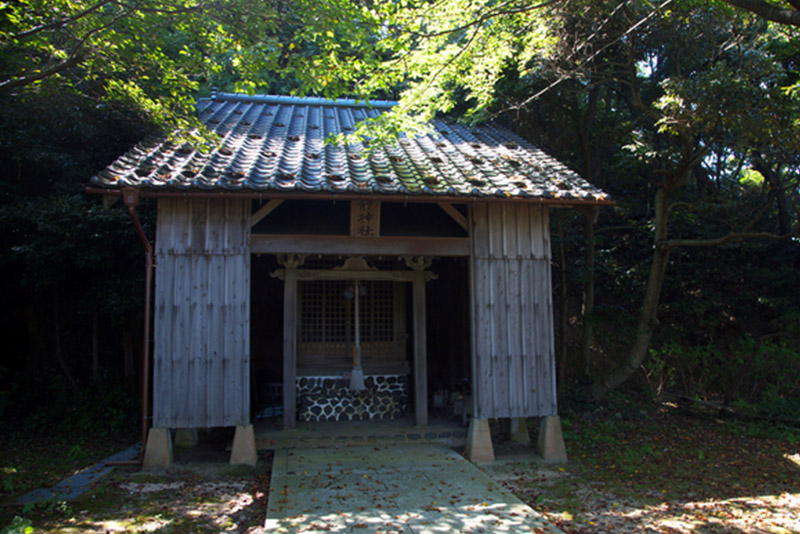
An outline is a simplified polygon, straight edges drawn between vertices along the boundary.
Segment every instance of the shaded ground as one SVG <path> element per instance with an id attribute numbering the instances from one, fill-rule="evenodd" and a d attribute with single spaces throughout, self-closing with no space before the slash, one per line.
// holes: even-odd
<path id="1" fill-rule="evenodd" d="M 747 435 L 771 432 L 769 428 L 688 417 L 664 408 L 653 413 L 615 414 L 593 413 L 564 419 L 570 463 L 562 467 L 549 467 L 523 462 L 507 461 L 492 472 L 497 479 L 567 533 L 658 532 L 665 533 L 781 533 L 800 532 L 800 443 L 790 431 L 780 440 Z"/>
<path id="2" fill-rule="evenodd" d="M 267 453 L 260 454 L 257 468 L 228 465 L 229 453 L 225 448 L 232 436 L 230 432 L 200 433 L 200 446 L 187 450 L 175 449 L 175 466 L 165 473 L 141 473 L 137 467 L 119 467 L 109 476 L 98 483 L 92 491 L 74 501 L 49 503 L 33 506 L 0 508 L 0 529 L 13 521 L 14 516 L 20 516 L 38 532 L 78 533 L 83 532 L 169 532 L 173 533 L 208 532 L 261 532 L 266 516 L 272 455 Z M 16 457 L 16 465 L 27 465 L 25 458 Z M 33 474 L 35 470 L 22 468 L 17 473 Z M 102 447 L 93 461 L 101 460 Z M 3 456 L 2 465 L 12 464 Z M 55 477 L 73 474 L 62 469 L 62 474 Z"/>
<path id="3" fill-rule="evenodd" d="M 136 433 L 103 436 L 99 437 L 63 430 L 15 430 L 4 428 L 0 432 L 0 504 L 38 488 L 51 486 L 104 458 L 131 446 L 139 438 Z M 0 508 L 0 519 L 7 517 L 7 509 Z M 0 527 L 6 525 L 0 520 Z"/>
<path id="4" fill-rule="evenodd" d="M 633 407 L 626 410 L 563 416 L 570 463 L 560 467 L 541 466 L 522 456 L 507 455 L 489 473 L 567 533 L 645 532 L 650 533 L 800 533 L 800 434 L 765 427 L 691 418 L 670 410 Z M 189 453 L 177 452 L 178 466 L 171 472 L 159 475 L 139 473 L 133 468 L 119 468 L 88 494 L 74 501 L 29 507 L 0 507 L 0 530 L 19 515 L 39 532 L 261 532 L 267 508 L 271 456 L 261 457 L 257 469 L 227 466 L 226 435 L 201 436 L 204 446 Z M 95 445 L 74 436 L 15 434 L 0 436 L 0 497 L 3 501 L 45 484 L 51 484 L 133 443 L 129 435 Z M 771 433 L 771 438 L 755 436 Z"/>

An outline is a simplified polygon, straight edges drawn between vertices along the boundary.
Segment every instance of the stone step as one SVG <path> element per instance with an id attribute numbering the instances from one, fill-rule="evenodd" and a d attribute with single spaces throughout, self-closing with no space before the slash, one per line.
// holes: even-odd
<path id="1" fill-rule="evenodd" d="M 391 433 L 357 434 L 312 434 L 298 435 L 291 430 L 286 432 L 283 436 L 279 433 L 256 435 L 256 442 L 258 450 L 266 450 L 284 448 L 310 448 L 344 446 L 359 446 L 374 444 L 401 443 L 441 443 L 451 447 L 464 447 L 466 443 L 466 429 L 448 430 L 433 429 L 429 430 L 422 429 L 414 431 L 403 431 Z"/>

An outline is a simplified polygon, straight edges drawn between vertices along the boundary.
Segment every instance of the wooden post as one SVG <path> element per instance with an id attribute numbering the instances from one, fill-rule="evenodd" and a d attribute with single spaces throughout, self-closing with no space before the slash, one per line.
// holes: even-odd
<path id="1" fill-rule="evenodd" d="M 414 271 L 413 286 L 413 323 L 414 345 L 414 379 L 416 424 L 420 426 L 428 424 L 427 387 L 426 325 L 425 276 L 425 272 L 421 269 Z"/>
<path id="2" fill-rule="evenodd" d="M 283 413 L 284 428 L 288 429 L 296 427 L 296 348 L 297 326 L 297 276 L 296 265 L 286 260 L 284 286 L 284 320 L 283 343 Z"/>

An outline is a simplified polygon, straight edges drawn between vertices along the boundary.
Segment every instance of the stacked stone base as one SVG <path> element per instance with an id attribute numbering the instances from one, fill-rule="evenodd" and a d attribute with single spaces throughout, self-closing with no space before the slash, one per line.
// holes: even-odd
<path id="1" fill-rule="evenodd" d="M 302 377 L 297 379 L 298 417 L 302 421 L 341 421 L 386 420 L 400 418 L 407 413 L 409 405 L 409 379 L 407 375 L 370 375 L 365 378 L 366 391 L 351 391 L 349 387 L 349 378 L 337 377 Z"/>

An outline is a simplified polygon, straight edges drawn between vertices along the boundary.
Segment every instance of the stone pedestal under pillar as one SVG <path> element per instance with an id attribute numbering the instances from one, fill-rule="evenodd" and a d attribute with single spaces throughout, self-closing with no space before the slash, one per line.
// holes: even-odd
<path id="1" fill-rule="evenodd" d="M 527 420 L 526 418 L 511 418 L 509 421 L 509 440 L 515 443 L 531 444 L 531 439 L 528 431 Z"/>
<path id="2" fill-rule="evenodd" d="M 495 460 L 488 419 L 481 419 L 471 418 L 469 423 L 465 456 L 472 462 L 478 464 L 486 464 L 491 463 Z"/>
<path id="3" fill-rule="evenodd" d="M 175 432 L 173 445 L 177 448 L 190 448 L 196 446 L 198 443 L 198 432 L 196 428 L 178 428 Z"/>
<path id="4" fill-rule="evenodd" d="M 565 463 L 567 460 L 566 448 L 564 442 L 559 416 L 548 416 L 542 418 L 540 424 L 538 442 L 538 450 L 544 461 L 548 463 Z"/>
<path id="5" fill-rule="evenodd" d="M 169 468 L 173 460 L 173 452 L 171 435 L 169 429 L 165 428 L 151 428 L 148 433 L 147 442 L 144 455 L 142 468 L 145 470 L 157 470 Z"/>
<path id="6" fill-rule="evenodd" d="M 235 432 L 231 453 L 230 464 L 241 464 L 253 466 L 257 465 L 257 452 L 253 425 L 237 426 Z"/>

